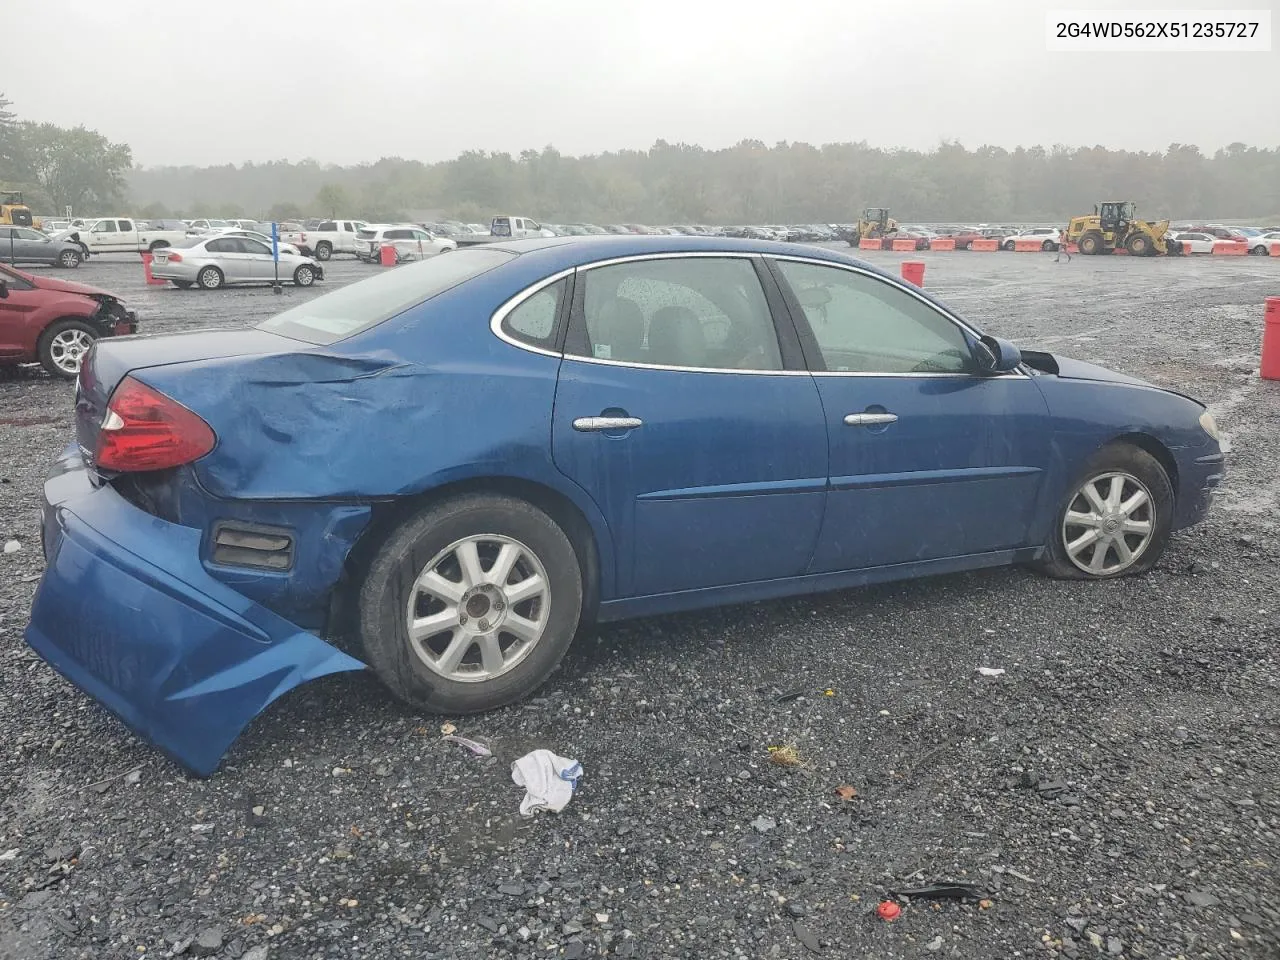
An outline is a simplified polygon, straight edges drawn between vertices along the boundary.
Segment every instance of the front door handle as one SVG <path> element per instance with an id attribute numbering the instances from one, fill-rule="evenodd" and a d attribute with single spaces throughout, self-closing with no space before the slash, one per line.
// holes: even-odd
<path id="1" fill-rule="evenodd" d="M 595 416 L 591 417 L 583 417 L 575 419 L 572 424 L 574 430 L 581 432 L 623 431 L 637 428 L 643 426 L 643 421 L 639 418 L 623 416 Z"/>
<path id="2" fill-rule="evenodd" d="M 844 424 L 854 426 L 866 426 L 892 424 L 898 420 L 898 416 L 895 414 L 887 413 L 867 413 L 849 414 L 844 417 Z"/>

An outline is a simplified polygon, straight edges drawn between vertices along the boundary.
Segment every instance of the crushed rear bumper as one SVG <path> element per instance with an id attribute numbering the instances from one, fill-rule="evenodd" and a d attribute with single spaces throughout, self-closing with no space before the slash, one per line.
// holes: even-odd
<path id="1" fill-rule="evenodd" d="M 60 454 L 45 485 L 42 539 L 47 567 L 34 599 L 26 641 L 50 665 L 182 765 L 202 777 L 214 772 L 226 750 L 249 722 L 278 697 L 302 683 L 332 673 L 365 669 L 365 665 L 209 576 L 200 562 L 200 530 L 166 522 L 133 506 L 109 485 L 94 486 L 74 443 Z"/>

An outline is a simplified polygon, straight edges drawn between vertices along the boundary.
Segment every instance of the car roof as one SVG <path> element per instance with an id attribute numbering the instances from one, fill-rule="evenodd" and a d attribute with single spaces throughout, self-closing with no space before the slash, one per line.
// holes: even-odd
<path id="1" fill-rule="evenodd" d="M 768 254 L 782 256 L 799 256 L 867 267 L 871 265 L 829 249 L 810 245 L 773 241 L 685 235 L 626 235 L 599 235 L 520 239 L 486 244 L 489 248 L 545 261 L 548 268 L 565 269 L 605 259 L 627 257 L 655 253 L 706 253 L 711 252 Z"/>

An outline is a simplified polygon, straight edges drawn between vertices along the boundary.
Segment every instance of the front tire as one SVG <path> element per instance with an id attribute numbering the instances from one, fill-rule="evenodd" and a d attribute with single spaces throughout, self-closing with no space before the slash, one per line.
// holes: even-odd
<path id="1" fill-rule="evenodd" d="M 306 263 L 297 267 L 292 278 L 296 286 L 303 287 L 310 287 L 315 281 L 315 270 Z"/>
<path id="2" fill-rule="evenodd" d="M 1051 240 L 1045 240 L 1042 244 L 1042 251 L 1048 252 L 1052 252 L 1057 249 L 1057 245 Z"/>
<path id="3" fill-rule="evenodd" d="M 1171 530 L 1174 495 L 1169 477 L 1158 461 L 1147 452 L 1131 444 L 1117 443 L 1100 449 L 1077 478 L 1055 514 L 1053 530 L 1041 568 L 1050 576 L 1064 579 L 1096 580 L 1143 574 L 1155 566 L 1166 547 Z"/>
<path id="4" fill-rule="evenodd" d="M 331 259 L 332 255 L 332 245 L 326 242 L 320 242 L 315 249 L 315 258 L 320 261 L 327 261 Z"/>
<path id="5" fill-rule="evenodd" d="M 1149 238 L 1142 234 L 1135 234 L 1129 238 L 1126 247 L 1130 255 L 1135 256 L 1149 256 L 1153 251 L 1153 247 Z"/>
<path id="6" fill-rule="evenodd" d="M 376 554 L 364 578 L 358 597 L 359 633 L 368 663 L 395 696 L 420 710 L 465 714 L 497 708 L 530 694 L 553 672 L 572 640 L 582 614 L 583 586 L 580 564 L 570 540 L 550 517 L 526 502 L 493 494 L 470 494 L 427 507 L 391 533 Z"/>
<path id="7" fill-rule="evenodd" d="M 1015 250 L 1015 244 L 1013 240 L 1009 240 L 1002 243 L 1002 248 L 1004 251 L 1011 252 Z"/>
<path id="8" fill-rule="evenodd" d="M 83 321 L 69 318 L 56 321 L 41 334 L 37 344 L 37 354 L 42 365 L 53 377 L 69 380 L 75 379 L 80 369 L 83 358 L 99 335 L 95 329 Z"/>
<path id="9" fill-rule="evenodd" d="M 197 276 L 197 282 L 202 289 L 209 290 L 215 290 L 223 286 L 224 278 L 222 273 L 217 267 L 209 266 L 200 270 Z"/>
<path id="10" fill-rule="evenodd" d="M 76 250 L 65 250 L 59 254 L 57 262 L 60 267 L 67 269 L 74 269 L 79 267 L 81 262 L 81 254 Z"/>

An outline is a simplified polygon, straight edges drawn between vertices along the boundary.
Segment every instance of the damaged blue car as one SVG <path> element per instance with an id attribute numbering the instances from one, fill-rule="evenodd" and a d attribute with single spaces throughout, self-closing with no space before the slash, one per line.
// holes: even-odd
<path id="1" fill-rule="evenodd" d="M 256 328 L 98 341 L 78 376 L 75 439 L 57 460 L 46 483 L 43 540 L 47 563 L 25 638 L 53 667 L 190 770 L 207 776 L 249 720 L 289 689 L 321 675 L 370 667 L 393 695 L 423 711 L 458 713 L 495 708 L 529 694 L 553 672 L 581 624 L 855 586 L 866 583 L 1030 561 L 1053 576 L 1095 581 L 1149 571 L 1174 531 L 1201 520 L 1224 470 L 1216 425 L 1200 402 L 1094 365 L 1018 348 L 979 329 L 916 287 L 828 249 L 710 238 L 617 236 L 499 242 L 400 267 L 291 308 Z"/>

